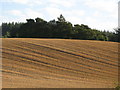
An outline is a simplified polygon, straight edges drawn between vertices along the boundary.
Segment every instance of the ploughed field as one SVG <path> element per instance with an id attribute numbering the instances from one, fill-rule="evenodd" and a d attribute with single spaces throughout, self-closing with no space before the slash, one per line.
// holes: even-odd
<path id="1" fill-rule="evenodd" d="M 82 40 L 60 39 L 49 39 L 27 38 L 5 38 L 3 39 L 2 40 L 2 84 L 3 88 L 113 88 L 115 87 L 118 80 L 118 43 L 114 42 L 97 41 L 87 40 Z"/>

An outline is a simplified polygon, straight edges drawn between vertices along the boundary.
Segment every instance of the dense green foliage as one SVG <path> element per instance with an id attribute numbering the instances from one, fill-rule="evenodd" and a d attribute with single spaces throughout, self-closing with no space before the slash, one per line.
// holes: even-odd
<path id="1" fill-rule="evenodd" d="M 120 90 L 120 86 L 118 86 L 114 89 L 116 90 Z"/>
<path id="2" fill-rule="evenodd" d="M 57 21 L 53 20 L 52 20 L 48 22 L 40 18 L 35 18 L 35 20 L 33 19 L 26 19 L 27 22 L 25 23 L 2 23 L 2 36 L 6 38 L 58 38 L 73 39 L 77 39 L 90 40 L 94 40 L 111 41 L 119 41 L 118 37 L 119 33 L 120 30 L 118 29 L 115 30 L 115 32 L 101 31 L 94 29 L 92 29 L 88 26 L 83 24 L 79 25 L 80 24 L 73 25 L 69 22 L 65 20 L 65 19 L 61 14 Z"/>

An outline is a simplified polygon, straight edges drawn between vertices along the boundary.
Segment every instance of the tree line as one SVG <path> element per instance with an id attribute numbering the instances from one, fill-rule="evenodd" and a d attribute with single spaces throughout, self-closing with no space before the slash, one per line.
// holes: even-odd
<path id="1" fill-rule="evenodd" d="M 57 22 L 55 19 L 48 22 L 45 20 L 41 18 L 38 18 L 38 17 L 34 19 L 26 19 L 27 22 L 25 23 L 13 23 L 15 22 L 9 23 L 2 23 L 1 28 L 2 26 L 2 37 L 5 38 L 55 38 L 70 39 L 74 39 L 91 40 L 95 40 L 108 41 L 112 41 L 119 42 L 119 32 L 120 30 L 118 29 L 117 29 L 113 32 L 106 31 L 102 31 L 95 29 L 91 29 L 88 25 L 80 24 L 82 25 L 77 24 L 73 25 L 71 22 L 67 21 L 66 20 L 62 14 L 57 18 Z"/>

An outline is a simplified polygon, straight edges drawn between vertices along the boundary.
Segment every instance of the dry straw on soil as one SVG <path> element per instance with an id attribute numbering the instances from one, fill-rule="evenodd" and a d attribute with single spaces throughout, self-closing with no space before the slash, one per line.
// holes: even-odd
<path id="1" fill-rule="evenodd" d="M 16 39 L 18 38 L 10 39 L 4 38 L 3 40 L 2 38 L 3 46 L 2 48 L 3 52 L 2 51 L 3 56 L 2 60 L 3 66 L 3 88 L 111 88 L 115 87 L 115 83 L 117 83 L 118 77 L 118 43 L 114 42 L 97 41 L 81 40 L 58 39 L 42 39 L 22 38 Z"/>

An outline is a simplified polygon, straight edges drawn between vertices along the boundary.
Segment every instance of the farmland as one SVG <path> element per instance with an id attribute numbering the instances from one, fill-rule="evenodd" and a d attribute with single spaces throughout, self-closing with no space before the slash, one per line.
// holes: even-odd
<path id="1" fill-rule="evenodd" d="M 99 41 L 89 40 L 83 40 L 61 39 L 48 39 L 28 38 L 6 38 L 2 39 L 2 73 L 3 77 L 2 78 L 2 82 L 3 88 L 111 88 L 115 87 L 118 80 L 118 43 L 116 42 Z"/>

